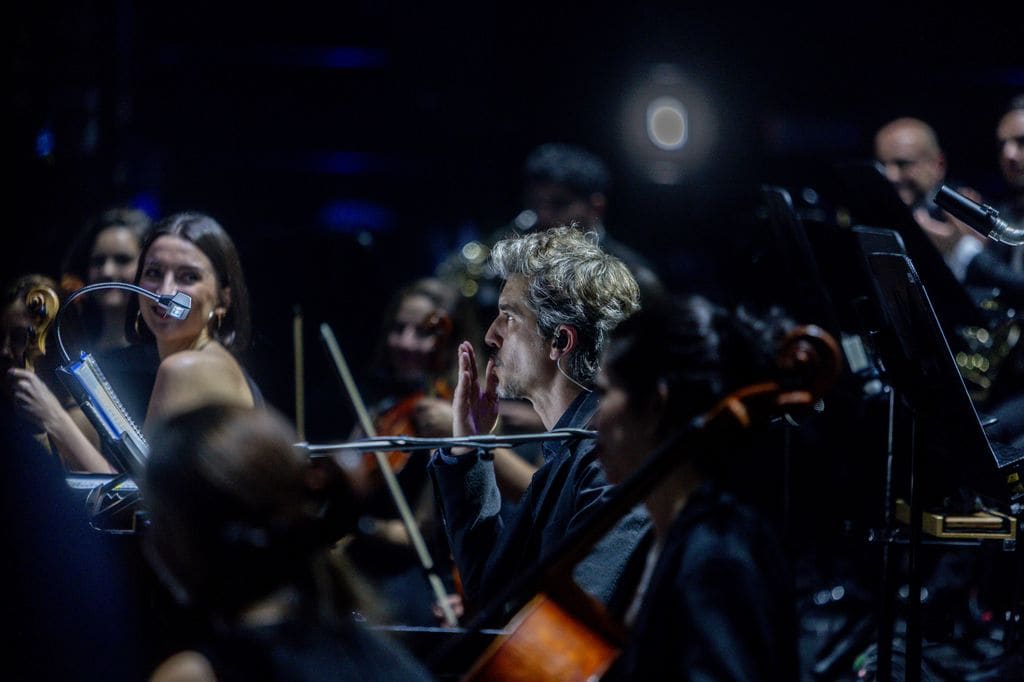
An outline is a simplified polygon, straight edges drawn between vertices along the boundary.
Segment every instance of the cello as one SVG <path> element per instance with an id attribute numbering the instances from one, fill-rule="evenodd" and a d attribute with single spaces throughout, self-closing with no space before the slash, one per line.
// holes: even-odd
<path id="1" fill-rule="evenodd" d="M 691 420 L 686 426 L 675 431 L 651 453 L 637 471 L 617 487 L 609 503 L 545 557 L 530 572 L 498 595 L 469 627 L 471 631 L 493 621 L 507 611 L 519 609 L 502 636 L 492 644 L 464 678 L 470 680 L 588 680 L 602 677 L 626 643 L 625 629 L 571 581 L 571 569 L 610 528 L 638 502 L 647 498 L 682 461 L 678 453 L 717 450 L 767 419 L 808 409 L 831 386 L 841 369 L 838 345 L 825 331 L 813 326 L 794 329 L 781 344 L 776 363 L 784 377 L 779 381 L 766 381 L 747 385 L 724 397 L 710 410 Z M 431 660 L 433 669 L 444 668 L 449 661 L 469 657 L 458 641 Z"/>
<path id="2" fill-rule="evenodd" d="M 53 288 L 43 283 L 39 283 L 27 291 L 22 300 L 24 306 L 30 322 L 27 332 L 28 342 L 18 362 L 20 368 L 30 371 L 35 371 L 35 365 L 46 353 L 46 340 L 49 329 L 52 325 L 59 309 L 59 299 Z"/>

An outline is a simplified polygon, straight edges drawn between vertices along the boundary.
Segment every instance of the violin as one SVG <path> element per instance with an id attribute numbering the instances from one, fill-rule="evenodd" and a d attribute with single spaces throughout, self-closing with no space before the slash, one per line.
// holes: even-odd
<path id="1" fill-rule="evenodd" d="M 607 505 L 565 540 L 516 583 L 501 593 L 467 628 L 473 634 L 507 611 L 507 605 L 524 605 L 505 629 L 507 633 L 494 641 L 463 679 L 468 680 L 596 680 L 606 673 L 626 643 L 626 631 L 600 604 L 572 581 L 572 569 L 613 526 L 684 461 L 677 453 L 695 448 L 721 447 L 724 441 L 770 418 L 809 409 L 838 379 L 841 369 L 841 356 L 838 344 L 828 333 L 814 325 L 795 329 L 782 341 L 775 361 L 787 378 L 784 383 L 764 382 L 748 385 L 724 397 L 717 405 L 671 436 L 648 456 L 644 464 L 615 490 Z M 442 648 L 432 660 L 432 669 L 443 669 L 445 662 L 465 655 L 468 637 Z"/>
<path id="2" fill-rule="evenodd" d="M 417 391 L 405 396 L 394 405 L 376 417 L 374 421 L 377 433 L 392 436 L 419 436 L 414 418 L 417 406 L 424 397 L 434 397 L 447 401 L 452 401 L 453 391 L 446 379 L 438 378 L 431 383 L 427 390 Z M 412 453 L 405 451 L 392 451 L 384 454 L 393 472 L 397 474 L 404 468 Z M 366 454 L 363 463 L 366 471 L 372 471 L 377 468 L 377 459 L 370 454 Z"/>
<path id="3" fill-rule="evenodd" d="M 30 371 L 34 371 L 35 363 L 46 354 L 46 338 L 48 330 L 53 323 L 59 308 L 59 300 L 55 291 L 48 286 L 37 286 L 27 292 L 23 300 L 27 312 L 32 324 L 29 330 L 31 342 L 27 346 L 21 359 L 21 367 Z"/>
<path id="4" fill-rule="evenodd" d="M 403 396 L 394 404 L 374 418 L 375 434 L 383 436 L 417 436 L 426 435 L 418 433 L 415 417 L 416 410 L 420 400 L 426 397 L 436 398 L 451 402 L 454 390 L 449 381 L 442 375 L 444 362 L 443 352 L 453 329 L 452 321 L 445 311 L 437 309 L 427 314 L 417 325 L 418 333 L 434 337 L 436 347 L 431 367 L 423 381 L 423 388 Z M 403 470 L 412 453 L 405 451 L 391 451 L 384 454 L 390 468 L 396 474 Z M 362 464 L 364 473 L 372 476 L 378 468 L 378 458 L 371 453 L 365 453 Z"/>

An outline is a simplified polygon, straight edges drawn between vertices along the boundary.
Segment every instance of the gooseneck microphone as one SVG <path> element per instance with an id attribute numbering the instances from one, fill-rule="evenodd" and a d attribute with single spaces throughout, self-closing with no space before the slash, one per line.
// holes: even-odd
<path id="1" fill-rule="evenodd" d="M 136 285 L 123 282 L 104 282 L 89 285 L 77 290 L 67 297 L 57 313 L 54 326 L 57 343 L 66 363 L 70 363 L 70 358 L 65 348 L 62 340 L 60 323 L 64 312 L 72 301 L 90 292 L 108 289 L 117 289 L 129 291 L 145 296 L 167 311 L 168 316 L 178 320 L 183 320 L 187 318 L 191 308 L 192 299 L 188 294 L 178 291 L 171 295 L 160 295 Z"/>
<path id="2" fill-rule="evenodd" d="M 976 202 L 943 184 L 937 192 L 934 200 L 936 204 L 956 218 L 987 237 L 1006 244 L 1016 246 L 1024 244 L 1024 227 L 1015 227 L 1000 219 L 998 211 L 990 206 Z"/>

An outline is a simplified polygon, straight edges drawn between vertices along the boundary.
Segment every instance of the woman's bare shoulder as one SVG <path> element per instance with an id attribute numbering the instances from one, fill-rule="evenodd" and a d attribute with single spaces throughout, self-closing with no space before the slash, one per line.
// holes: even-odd
<path id="1" fill-rule="evenodd" d="M 239 364 L 227 351 L 220 348 L 207 348 L 200 350 L 184 350 L 172 354 L 162 360 L 158 369 L 158 376 L 162 375 L 166 378 L 181 376 L 191 380 L 201 380 L 205 378 L 221 379 L 227 377 L 245 377 Z"/>
<path id="2" fill-rule="evenodd" d="M 208 659 L 198 652 L 189 650 L 177 653 L 169 658 L 159 665 L 150 678 L 150 682 L 216 682 L 216 675 Z"/>
<path id="3" fill-rule="evenodd" d="M 253 397 L 241 366 L 225 349 L 208 347 L 202 350 L 179 351 L 163 359 L 159 367 L 147 416 L 147 424 L 151 417 L 163 418 L 207 404 L 213 403 L 246 406 L 253 406 Z"/>

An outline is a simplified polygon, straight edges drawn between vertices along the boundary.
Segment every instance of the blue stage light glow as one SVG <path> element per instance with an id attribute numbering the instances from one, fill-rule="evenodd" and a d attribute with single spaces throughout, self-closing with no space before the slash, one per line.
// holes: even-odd
<path id="1" fill-rule="evenodd" d="M 35 149 L 37 157 L 43 159 L 48 158 L 53 156 L 55 150 L 56 140 L 55 135 L 51 129 L 47 128 L 43 128 L 37 132 L 35 143 Z"/>
<path id="2" fill-rule="evenodd" d="M 397 217 L 393 209 L 367 201 L 346 199 L 330 201 L 322 206 L 318 215 L 318 223 L 323 230 L 348 234 L 358 234 L 364 232 L 381 232 L 393 229 L 397 222 Z"/>

